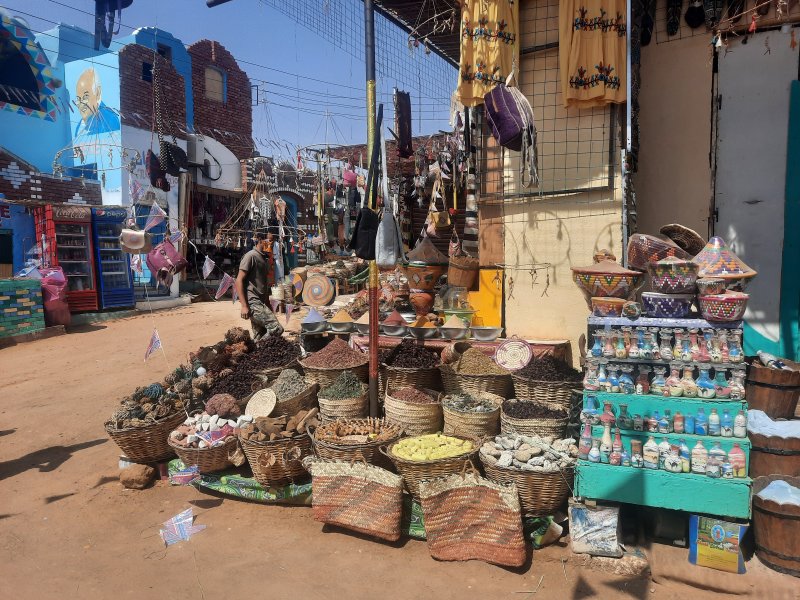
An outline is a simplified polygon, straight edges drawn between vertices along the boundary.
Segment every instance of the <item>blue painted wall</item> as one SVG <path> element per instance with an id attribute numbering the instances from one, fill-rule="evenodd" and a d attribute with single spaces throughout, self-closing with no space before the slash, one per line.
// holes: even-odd
<path id="1" fill-rule="evenodd" d="M 23 268 L 26 258 L 26 252 L 34 246 L 35 242 L 35 229 L 33 216 L 28 213 L 26 208 L 22 206 L 5 203 L 0 199 L 0 216 L 4 216 L 0 221 L 0 229 L 12 231 L 13 267 L 14 274 Z"/>

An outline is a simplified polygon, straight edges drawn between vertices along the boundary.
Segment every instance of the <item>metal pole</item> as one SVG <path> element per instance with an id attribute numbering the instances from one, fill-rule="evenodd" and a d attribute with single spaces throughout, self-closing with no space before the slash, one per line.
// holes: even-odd
<path id="1" fill-rule="evenodd" d="M 368 160 L 372 160 L 373 148 L 376 142 L 377 134 L 375 125 L 376 113 L 375 47 L 374 28 L 374 9 L 373 0 L 364 0 L 365 46 L 367 121 L 367 152 Z M 379 277 L 377 263 L 372 259 L 369 266 L 368 294 L 369 306 L 369 406 L 370 416 L 378 417 L 378 334 L 378 301 Z M 376 208 L 376 199 L 371 196 L 366 199 L 370 208 Z"/>

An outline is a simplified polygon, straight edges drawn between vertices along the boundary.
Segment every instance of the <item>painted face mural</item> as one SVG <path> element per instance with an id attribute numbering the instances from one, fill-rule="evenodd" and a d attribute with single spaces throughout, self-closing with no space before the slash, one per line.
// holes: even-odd
<path id="1" fill-rule="evenodd" d="M 88 68 L 81 74 L 76 83 L 75 92 L 75 101 L 81 116 L 81 121 L 76 125 L 75 135 L 85 134 L 90 135 L 119 130 L 120 124 L 118 115 L 102 102 L 102 87 L 99 74 L 92 68 Z"/>

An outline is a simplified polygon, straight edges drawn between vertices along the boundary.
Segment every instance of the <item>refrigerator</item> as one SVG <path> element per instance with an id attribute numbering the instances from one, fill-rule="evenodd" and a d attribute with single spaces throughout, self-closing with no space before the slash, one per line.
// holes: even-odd
<path id="1" fill-rule="evenodd" d="M 67 280 L 67 301 L 71 312 L 91 311 L 99 309 L 98 294 L 95 282 L 95 258 L 93 250 L 92 223 L 91 207 L 87 206 L 64 204 L 49 204 L 36 208 L 35 214 L 37 239 L 41 245 L 43 266 L 61 266 Z"/>
<path id="2" fill-rule="evenodd" d="M 95 261 L 100 305 L 101 309 L 114 308 L 129 308 L 135 306 L 135 298 L 132 273 L 130 267 L 130 255 L 122 250 L 119 241 L 120 234 L 127 216 L 127 210 L 122 207 L 93 207 L 91 210 Z"/>

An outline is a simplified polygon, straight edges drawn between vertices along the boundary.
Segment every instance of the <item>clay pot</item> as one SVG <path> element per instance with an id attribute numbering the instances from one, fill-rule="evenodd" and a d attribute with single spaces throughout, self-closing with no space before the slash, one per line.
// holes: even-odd
<path id="1" fill-rule="evenodd" d="M 409 297 L 409 301 L 415 311 L 416 317 L 423 317 L 430 313 L 434 303 L 434 294 L 423 290 L 411 290 Z"/>

